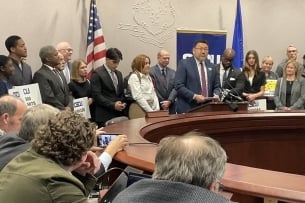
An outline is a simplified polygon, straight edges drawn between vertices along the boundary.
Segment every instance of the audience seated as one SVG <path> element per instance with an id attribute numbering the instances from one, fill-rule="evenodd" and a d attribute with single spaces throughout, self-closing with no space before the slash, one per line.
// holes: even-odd
<path id="1" fill-rule="evenodd" d="M 1 97 L 0 98 L 0 137 L 7 134 L 8 133 L 16 133 L 20 130 L 21 120 L 27 108 L 26 104 L 19 98 L 14 96 L 9 95 L 5 95 Z"/>
<path id="2" fill-rule="evenodd" d="M 12 89 L 13 85 L 9 80 L 9 79 L 13 74 L 15 70 L 14 69 L 16 68 L 14 68 L 12 59 L 6 56 L 2 55 L 0 55 L 0 96 L 7 94 L 9 89 Z"/>
<path id="3" fill-rule="evenodd" d="M 163 138 L 160 143 L 155 160 L 155 169 L 152 179 L 143 179 L 133 184 L 117 195 L 112 203 L 125 203 L 144 202 L 148 203 L 152 202 L 165 203 L 170 202 L 177 203 L 194 202 L 192 203 L 204 202 L 225 203 L 230 201 L 217 194 L 218 192 L 220 181 L 224 173 L 227 159 L 226 153 L 216 141 L 199 133 L 191 132 L 181 136 Z"/>
<path id="4" fill-rule="evenodd" d="M 24 115 L 21 122 L 21 127 L 19 133 L 17 135 L 0 136 L 0 172 L 4 166 L 11 160 L 19 154 L 25 151 L 30 148 L 30 143 L 34 136 L 35 131 L 37 130 L 40 125 L 47 124 L 50 118 L 56 115 L 59 111 L 59 110 L 49 105 L 45 104 L 40 104 L 27 109 Z"/>
<path id="5" fill-rule="evenodd" d="M 142 54 L 135 57 L 132 62 L 132 68 L 133 72 L 130 76 L 128 81 L 128 85 L 131 91 L 132 97 L 135 101 L 130 105 L 129 112 L 129 118 L 131 119 L 143 117 L 145 116 L 145 112 L 150 112 L 160 110 L 159 102 L 153 84 L 152 79 L 149 74 L 150 68 L 150 58 L 147 56 Z"/>
<path id="6" fill-rule="evenodd" d="M 22 153 L 5 166 L 0 175 L 0 202 L 42 202 L 46 203 L 50 202 L 87 202 L 87 196 L 94 186 L 96 181 L 93 175 L 99 168 L 99 161 L 93 152 L 89 151 L 93 145 L 95 136 L 95 125 L 86 120 L 79 114 L 67 111 L 63 111 L 54 116 L 47 124 L 43 125 L 36 131 L 32 144 L 32 148 Z M 73 170 L 74 176 L 70 174 Z"/>
<path id="7" fill-rule="evenodd" d="M 285 67 L 284 68 L 284 72 L 283 77 L 277 80 L 277 83 L 275 91 L 274 100 L 277 109 L 284 110 L 304 109 L 305 95 L 305 79 L 301 77 L 300 78 L 298 63 L 294 60 L 292 60 L 287 62 Z"/>

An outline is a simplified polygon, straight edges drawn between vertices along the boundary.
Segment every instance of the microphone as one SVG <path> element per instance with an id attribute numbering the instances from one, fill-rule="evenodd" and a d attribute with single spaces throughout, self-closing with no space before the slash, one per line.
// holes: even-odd
<path id="1" fill-rule="evenodd" d="M 239 95 L 239 94 L 230 83 L 228 80 L 229 77 L 227 77 L 222 86 L 223 87 L 227 84 L 231 90 L 227 89 L 224 89 L 227 95 L 231 96 L 231 98 L 233 98 L 239 101 L 244 101 Z M 231 69 L 233 68 L 231 67 L 230 67 Z M 234 93 L 231 92 L 233 91 Z"/>
<path id="2" fill-rule="evenodd" d="M 236 112 L 238 109 L 238 104 L 237 106 L 236 102 L 232 102 L 231 99 L 227 98 L 230 96 L 232 99 L 232 95 L 236 96 L 229 91 L 231 90 L 226 89 L 222 89 L 221 96 L 221 100 L 219 101 L 227 103 L 232 111 Z"/>
<path id="3" fill-rule="evenodd" d="M 228 91 L 228 95 L 234 98 L 239 101 L 245 101 L 239 96 L 237 96 L 233 94 L 230 90 L 226 89 Z"/>

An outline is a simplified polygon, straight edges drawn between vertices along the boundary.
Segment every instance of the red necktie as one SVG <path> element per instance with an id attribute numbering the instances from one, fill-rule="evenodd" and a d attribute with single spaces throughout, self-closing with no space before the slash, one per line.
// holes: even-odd
<path id="1" fill-rule="evenodd" d="M 202 91 L 202 95 L 205 97 L 207 97 L 207 87 L 206 83 L 205 70 L 203 66 L 203 64 L 204 63 L 200 62 L 201 72 L 201 81 L 202 85 L 201 83 Z"/>

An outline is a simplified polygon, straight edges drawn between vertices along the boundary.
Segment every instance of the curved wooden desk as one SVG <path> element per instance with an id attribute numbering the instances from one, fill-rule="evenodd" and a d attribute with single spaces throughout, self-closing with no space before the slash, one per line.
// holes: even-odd
<path id="1" fill-rule="evenodd" d="M 123 151 L 116 155 L 115 160 L 121 163 L 141 169 L 149 173 L 153 172 L 154 166 L 154 159 L 158 145 L 152 144 L 148 142 L 158 143 L 163 137 L 174 134 L 179 135 L 194 129 L 207 133 L 210 136 L 219 141 L 227 153 L 229 158 L 226 171 L 222 181 L 227 190 L 242 194 L 261 197 L 270 197 L 295 202 L 305 202 L 305 159 L 305 113 L 294 113 L 272 112 L 240 113 L 216 112 L 205 113 L 201 112 L 157 118 L 145 118 L 126 121 L 121 123 L 108 126 L 104 129 L 108 132 L 127 134 L 131 144 Z"/>

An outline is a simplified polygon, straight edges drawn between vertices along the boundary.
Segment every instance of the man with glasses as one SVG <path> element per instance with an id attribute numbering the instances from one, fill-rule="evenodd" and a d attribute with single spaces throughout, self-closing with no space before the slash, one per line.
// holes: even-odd
<path id="1" fill-rule="evenodd" d="M 62 54 L 64 58 L 65 62 L 64 69 L 62 71 L 66 79 L 67 83 L 71 82 L 70 81 L 70 76 L 71 62 L 70 62 L 72 57 L 73 51 L 72 47 L 71 46 L 68 42 L 61 42 L 57 44 L 56 48 L 60 54 Z"/>
<path id="2" fill-rule="evenodd" d="M 235 55 L 235 51 L 231 48 L 228 48 L 224 50 L 224 51 L 221 58 L 221 63 L 217 65 L 218 74 L 220 83 L 223 90 L 226 89 L 230 90 L 231 93 L 237 96 L 241 95 L 244 89 L 244 78 L 242 74 L 241 75 L 241 70 L 232 66 L 232 63 L 234 59 Z"/>
<path id="3" fill-rule="evenodd" d="M 126 106 L 124 94 L 123 80 L 122 73 L 119 71 L 117 69 L 121 60 L 123 59 L 122 54 L 120 50 L 116 48 L 109 48 L 106 52 L 106 63 L 102 66 L 96 69 L 93 73 L 91 79 L 92 90 L 92 94 L 95 104 L 96 104 L 95 119 L 99 127 L 103 127 L 105 124 L 105 122 L 113 118 L 118 117 L 124 116 L 127 114 L 124 110 Z"/>
<path id="4" fill-rule="evenodd" d="M 178 65 L 175 78 L 175 87 L 177 91 L 177 113 L 184 113 L 188 112 L 193 108 L 198 106 L 213 96 L 215 100 L 219 99 L 220 87 L 219 77 L 217 75 L 217 71 L 215 65 L 210 62 L 207 58 L 209 50 L 208 42 L 204 40 L 200 40 L 194 43 L 193 50 L 193 57 L 182 59 Z"/>
<path id="5" fill-rule="evenodd" d="M 298 55 L 298 51 L 296 47 L 292 45 L 289 45 L 287 48 L 286 52 L 287 58 L 282 61 L 277 67 L 276 72 L 279 77 L 283 77 L 283 69 L 286 65 L 287 61 L 291 60 L 295 60 L 296 62 Z M 301 63 L 297 62 L 297 65 L 298 63 L 300 73 L 303 73 L 304 69 L 304 68 Z"/>

